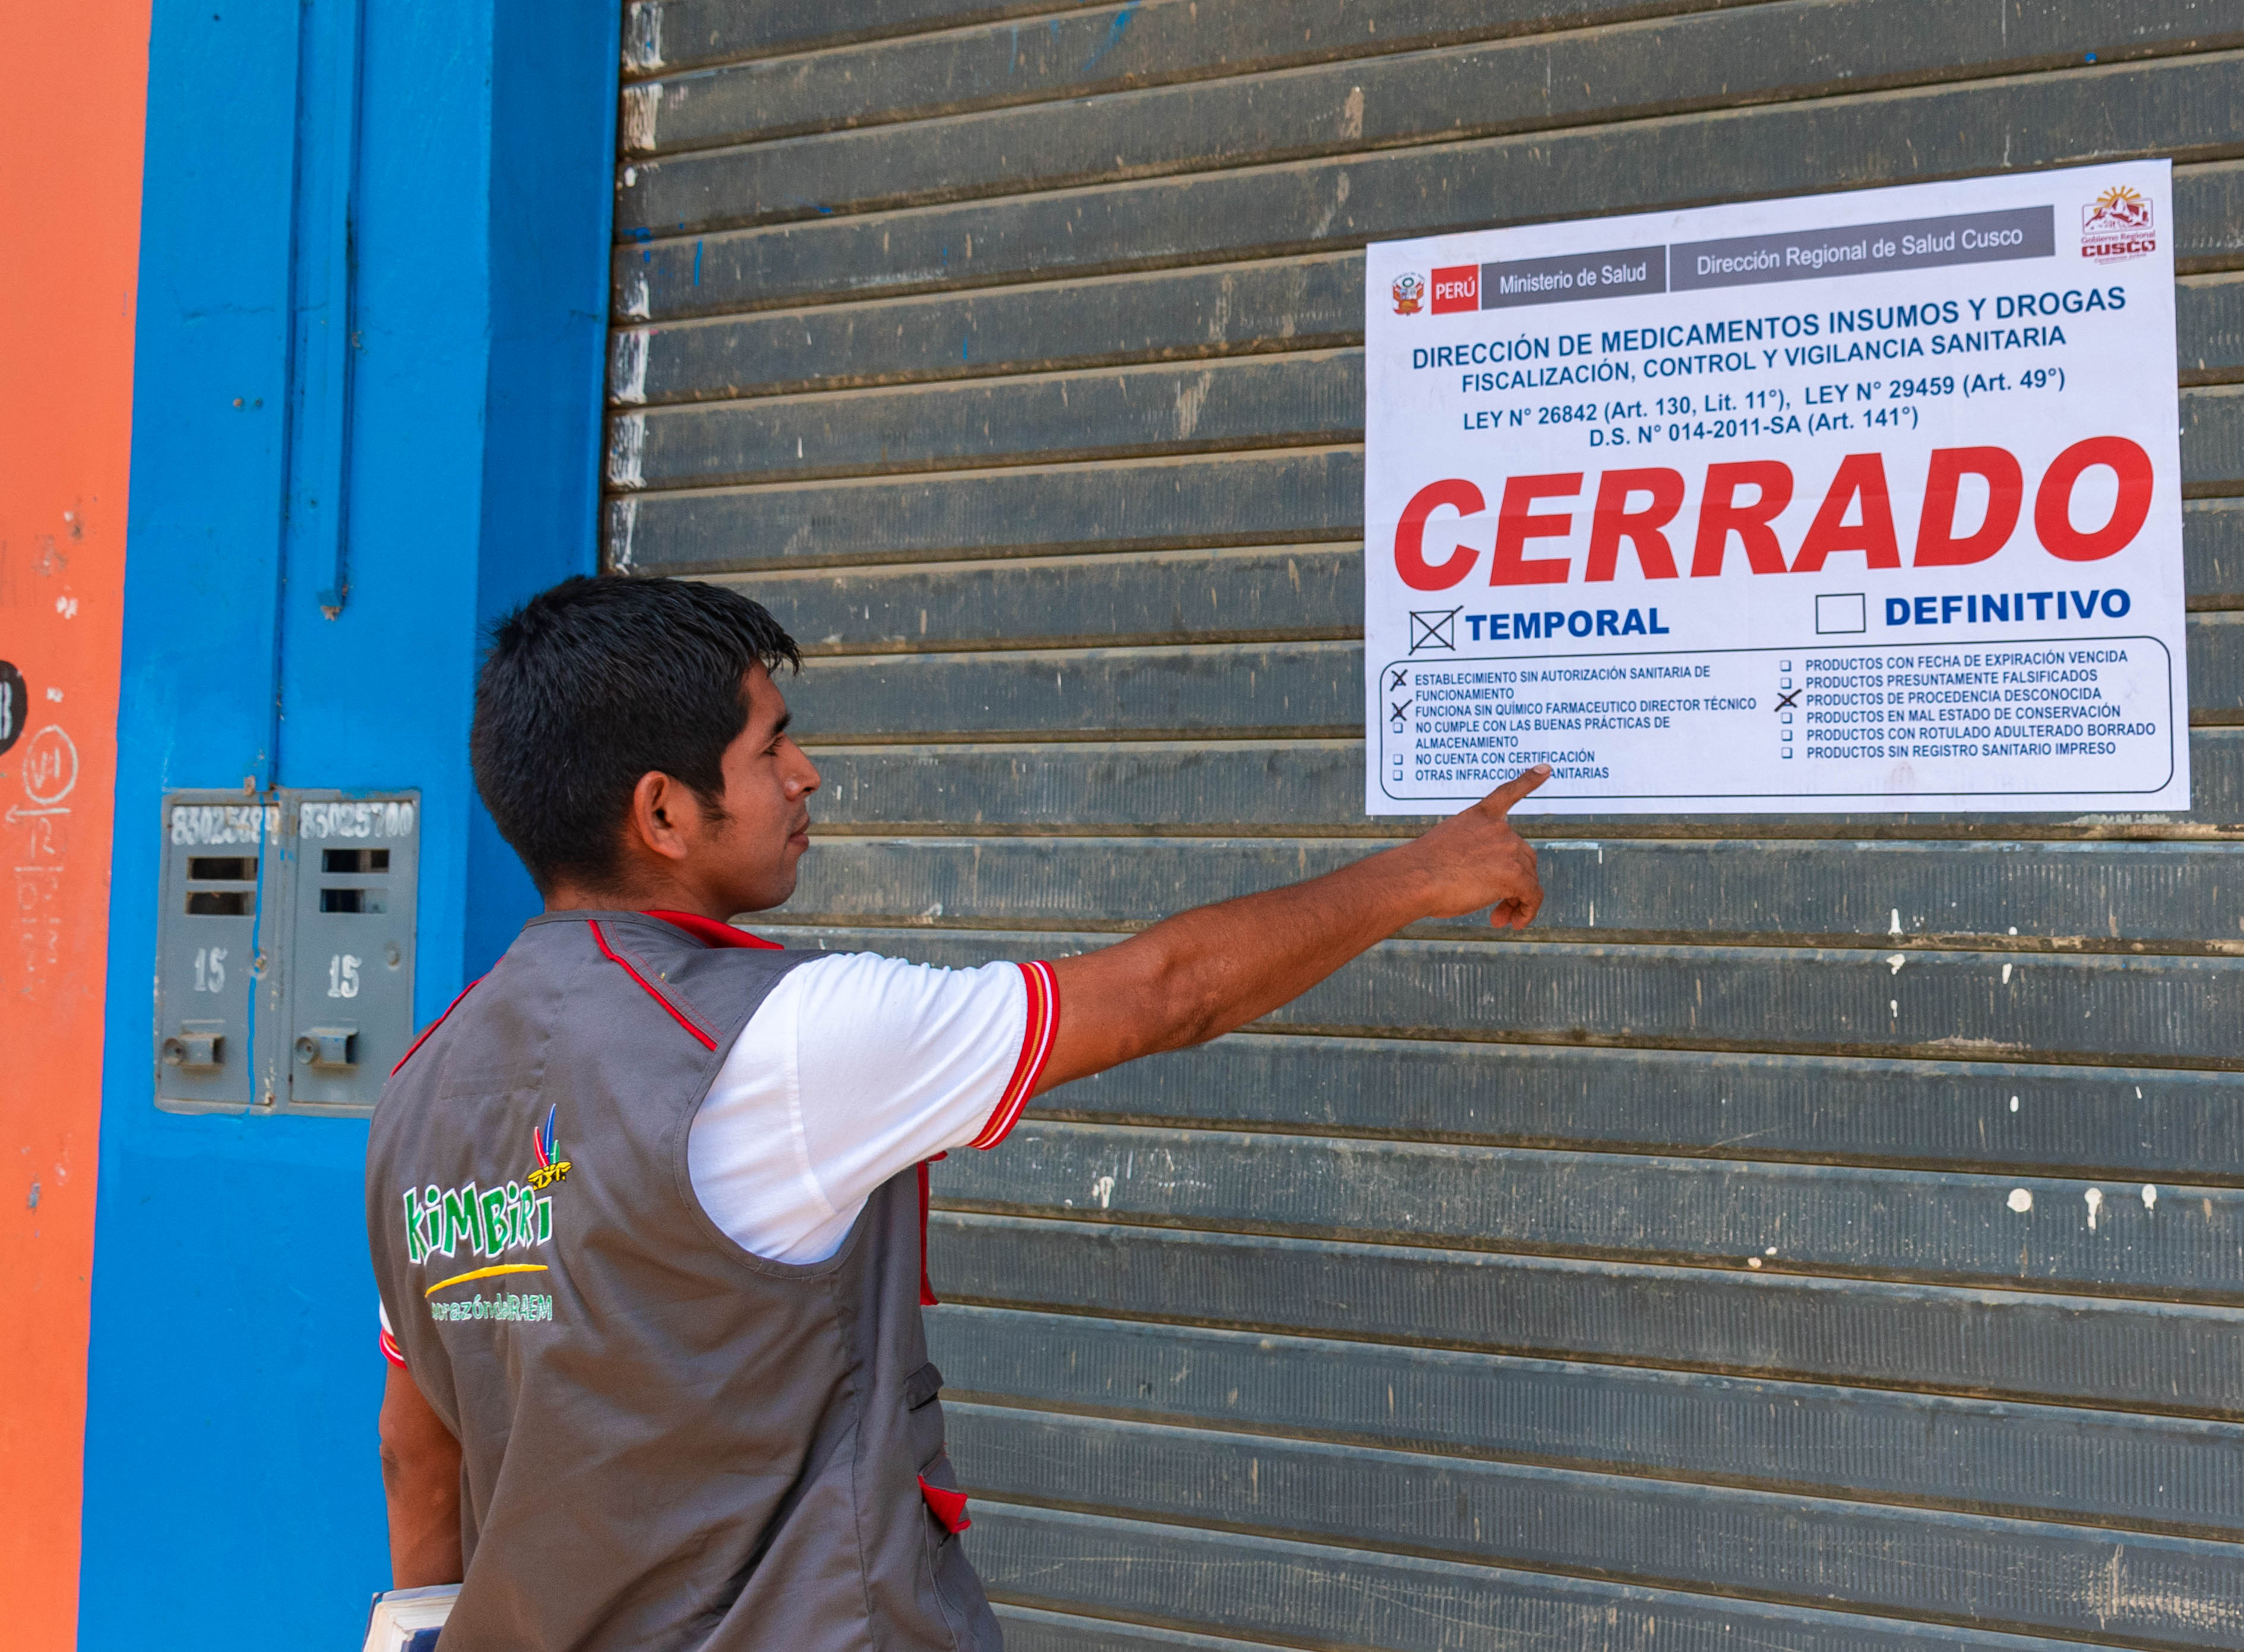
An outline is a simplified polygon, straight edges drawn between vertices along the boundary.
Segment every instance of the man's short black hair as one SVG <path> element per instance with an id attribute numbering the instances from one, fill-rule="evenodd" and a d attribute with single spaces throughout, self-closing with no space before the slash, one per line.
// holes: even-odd
<path id="1" fill-rule="evenodd" d="M 564 875 L 598 883 L 613 872 L 633 789 L 644 773 L 663 771 L 713 804 L 722 795 L 721 755 L 746 726 L 748 712 L 744 678 L 753 665 L 801 667 L 798 646 L 765 608 L 736 592 L 708 583 L 579 575 L 538 594 L 495 624 L 478 680 L 470 750 L 477 789 L 498 828 L 544 891 Z"/>

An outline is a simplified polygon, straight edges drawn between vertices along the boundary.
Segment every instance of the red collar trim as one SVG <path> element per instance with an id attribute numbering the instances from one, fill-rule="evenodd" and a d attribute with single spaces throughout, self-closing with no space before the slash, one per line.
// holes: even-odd
<path id="1" fill-rule="evenodd" d="M 700 916 L 679 911 L 657 910 L 646 911 L 644 915 L 661 920 L 686 931 L 713 948 L 733 947 L 784 951 L 781 944 L 748 933 L 732 925 Z"/>

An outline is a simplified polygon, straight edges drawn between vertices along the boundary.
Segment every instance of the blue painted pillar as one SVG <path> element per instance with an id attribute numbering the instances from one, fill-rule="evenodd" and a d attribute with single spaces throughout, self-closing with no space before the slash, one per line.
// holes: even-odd
<path id="1" fill-rule="evenodd" d="M 465 747 L 481 628 L 527 592 L 593 563 L 618 5 L 604 0 L 456 0 L 443 6 L 348 0 L 157 0 L 152 41 L 90 1387 L 79 1642 L 87 1649 L 293 1649 L 355 1644 L 369 1593 L 389 1581 L 373 1423 L 382 1378 L 362 1215 L 362 1122 L 288 1117 L 172 1116 L 153 1108 L 150 1025 L 161 794 L 177 787 L 420 788 L 423 799 L 416 1016 L 425 1022 L 494 957 L 537 903 L 527 880 L 474 801 Z M 237 1615 L 193 1609 L 213 1585 L 248 1604 Z"/>

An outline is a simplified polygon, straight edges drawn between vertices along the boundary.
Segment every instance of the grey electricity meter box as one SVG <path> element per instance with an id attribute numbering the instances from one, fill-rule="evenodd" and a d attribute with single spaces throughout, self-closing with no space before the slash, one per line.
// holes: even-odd
<path id="1" fill-rule="evenodd" d="M 159 917 L 157 1091 L 160 1105 L 244 1107 L 253 1099 L 250 1029 L 273 998 L 257 958 L 260 934 L 260 890 L 279 850 L 280 807 L 235 795 L 221 802 L 218 794 L 179 794 L 166 801 L 162 908 Z"/>
<path id="2" fill-rule="evenodd" d="M 260 1111 L 364 1115 L 413 1036 L 413 982 L 420 817 L 418 793 L 373 795 L 285 788 L 262 799 L 221 792 L 175 792 L 164 803 L 165 853 L 159 932 L 155 1045 L 156 1104 L 170 1111 Z"/>

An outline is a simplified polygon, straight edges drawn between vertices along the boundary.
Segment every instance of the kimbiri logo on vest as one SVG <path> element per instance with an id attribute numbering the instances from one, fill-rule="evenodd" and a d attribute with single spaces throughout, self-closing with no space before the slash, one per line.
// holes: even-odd
<path id="1" fill-rule="evenodd" d="M 510 1253 L 549 1243 L 552 1235 L 552 1199 L 543 1192 L 565 1179 L 572 1165 L 558 1153 L 556 1107 L 550 1107 L 544 1122 L 531 1131 L 536 1164 L 523 1181 L 483 1189 L 474 1181 L 459 1187 L 409 1188 L 402 1195 L 408 1259 L 419 1265 L 433 1256 L 487 1257 L 493 1261 L 439 1279 L 424 1289 L 433 1318 L 443 1320 L 551 1321 L 553 1304 L 551 1294 L 508 1294 L 439 1302 L 432 1299 L 448 1288 L 506 1276 L 549 1271 L 545 1263 L 504 1260 Z"/>

